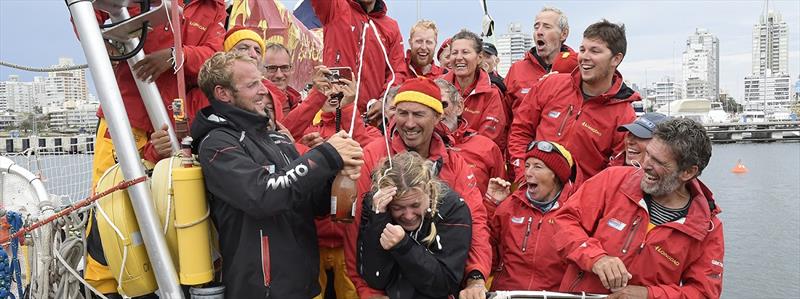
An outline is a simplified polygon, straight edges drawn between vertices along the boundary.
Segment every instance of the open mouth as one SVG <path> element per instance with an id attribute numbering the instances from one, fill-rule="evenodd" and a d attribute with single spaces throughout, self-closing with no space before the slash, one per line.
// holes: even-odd
<path id="1" fill-rule="evenodd" d="M 651 185 L 656 184 L 657 180 L 658 182 L 658 177 L 645 172 L 644 181 L 649 184 Z"/>
<path id="2" fill-rule="evenodd" d="M 465 63 L 456 63 L 454 66 L 455 71 L 456 70 L 465 71 L 467 70 L 467 64 Z"/>
<path id="3" fill-rule="evenodd" d="M 542 40 L 537 40 L 536 43 L 538 47 L 543 47 L 545 46 L 545 42 Z"/>

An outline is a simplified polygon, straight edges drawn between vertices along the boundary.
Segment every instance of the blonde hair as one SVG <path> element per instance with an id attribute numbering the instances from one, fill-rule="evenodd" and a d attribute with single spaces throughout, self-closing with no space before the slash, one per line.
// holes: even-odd
<path id="1" fill-rule="evenodd" d="M 215 86 L 220 86 L 235 90 L 233 83 L 233 72 L 231 67 L 235 61 L 240 61 L 257 65 L 257 61 L 243 53 L 232 51 L 230 52 L 217 52 L 212 57 L 205 61 L 198 75 L 198 85 L 208 99 L 213 99 Z"/>
<path id="2" fill-rule="evenodd" d="M 409 40 L 410 40 L 414 33 L 420 30 L 430 29 L 434 31 L 434 35 L 438 37 L 438 29 L 434 21 L 428 20 L 424 20 L 424 19 L 416 22 L 412 27 L 410 31 Z"/>
<path id="3" fill-rule="evenodd" d="M 397 187 L 395 198 L 401 197 L 406 193 L 414 189 L 416 189 L 428 195 L 431 201 L 428 212 L 423 218 L 423 221 L 428 218 L 432 219 L 438 212 L 439 205 L 444 194 L 444 187 L 440 181 L 434 176 L 434 166 L 433 162 L 422 158 L 418 153 L 412 151 L 409 151 L 392 156 L 392 168 L 387 158 L 383 163 L 381 167 L 374 172 L 373 179 L 373 193 L 381 189 L 389 187 Z M 426 246 L 430 246 L 435 239 L 437 232 L 435 225 L 431 220 L 431 228 L 429 234 L 422 241 Z"/>

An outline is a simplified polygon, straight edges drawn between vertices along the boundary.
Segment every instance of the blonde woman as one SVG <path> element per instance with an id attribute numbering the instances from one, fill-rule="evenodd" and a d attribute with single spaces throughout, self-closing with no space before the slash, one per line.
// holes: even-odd
<path id="1" fill-rule="evenodd" d="M 433 163 L 420 157 L 416 152 L 406 152 L 393 157 L 393 168 L 387 160 L 374 174 L 373 191 L 365 195 L 358 244 L 358 267 L 360 274 L 371 288 L 383 290 L 389 298 L 446 298 L 459 292 L 471 239 L 471 216 L 468 207 L 460 197 L 432 175 Z"/>

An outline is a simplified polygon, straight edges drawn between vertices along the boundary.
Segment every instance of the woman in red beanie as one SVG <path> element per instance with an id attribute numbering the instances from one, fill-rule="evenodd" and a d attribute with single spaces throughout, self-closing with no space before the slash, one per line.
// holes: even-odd
<path id="1" fill-rule="evenodd" d="M 491 285 L 491 290 L 544 290 L 557 291 L 567 264 L 561 259 L 553 245 L 552 239 L 556 230 L 553 217 L 555 213 L 571 194 L 575 165 L 571 155 L 564 147 L 554 142 L 542 141 L 535 141 L 529 145 L 525 162 L 525 175 L 526 185 L 522 186 L 512 194 L 508 200 L 510 183 L 496 177 L 490 181 L 486 195 L 486 199 L 500 204 L 490 222 L 492 243 L 497 257 L 493 270 L 494 278 Z"/>

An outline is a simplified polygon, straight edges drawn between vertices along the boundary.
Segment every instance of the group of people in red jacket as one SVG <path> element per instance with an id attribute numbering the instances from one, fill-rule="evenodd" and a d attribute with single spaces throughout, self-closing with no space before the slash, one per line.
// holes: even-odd
<path id="1" fill-rule="evenodd" d="M 564 43 L 570 31 L 566 15 L 556 8 L 545 7 L 535 16 L 533 48 L 512 65 L 501 86 L 484 67 L 497 56 L 496 48 L 465 29 L 448 38 L 437 51 L 439 32 L 434 21 L 420 20 L 411 29 L 406 50 L 396 21 L 388 16 L 385 0 L 312 0 L 312 5 L 323 26 L 323 65 L 317 66 L 309 89 L 301 93 L 286 83 L 292 74 L 291 54 L 283 44 L 267 43 L 256 31 L 237 26 L 225 32 L 218 23 L 219 1 L 203 0 L 188 3 L 184 23 L 206 24 L 205 40 L 184 39 L 187 87 L 193 114 L 210 101 L 196 87 L 196 70 L 216 51 L 244 53 L 258 62 L 264 76 L 268 115 L 276 130 L 292 138 L 301 154 L 345 129 L 363 150 L 354 223 L 336 223 L 327 218 L 316 220 L 319 251 L 321 298 L 330 284 L 337 298 L 485 298 L 488 290 L 539 290 L 612 294 L 608 298 L 635 298 L 720 297 L 724 250 L 722 227 L 711 192 L 697 179 L 711 157 L 711 145 L 702 125 L 686 119 L 669 119 L 653 113 L 637 118 L 630 102 L 641 100 L 639 94 L 626 85 L 618 69 L 626 54 L 625 26 L 603 20 L 586 27 L 578 53 Z M 406 204 L 415 191 L 398 193 L 397 189 L 430 190 L 399 185 L 399 178 L 389 187 L 376 186 L 392 169 L 391 158 L 409 151 L 431 165 L 423 167 L 461 200 L 457 204 L 443 196 L 449 210 L 470 213 L 468 224 L 448 222 L 443 215 Z M 150 127 L 136 94 L 130 72 L 119 70 L 117 75 L 134 129 L 152 142 L 141 144 L 146 157 L 156 160 L 170 155 L 166 132 Z M 453 264 L 451 254 L 447 226 L 469 225 L 465 260 Z M 102 273 L 102 255 L 93 254 L 85 276 L 91 283 L 114 277 Z M 396 265 L 373 273 L 374 261 L 394 258 Z M 331 68 L 351 68 L 352 80 L 332 76 Z M 153 53 L 171 47 L 166 39 L 144 46 Z M 172 72 L 151 74 L 156 82 L 175 80 Z M 175 98 L 176 92 L 159 84 L 164 100 Z M 431 261 L 438 261 L 445 271 L 428 271 Z M 441 281 L 453 282 L 455 287 L 446 286 L 429 285 Z M 192 5 L 202 6 L 205 12 L 191 10 Z M 186 25 L 183 34 L 195 29 L 199 27 Z M 386 228 L 369 227 L 377 220 Z M 423 256 L 408 258 L 409 251 Z M 110 138 L 104 130 L 97 136 Z M 416 161 L 403 155 L 402 161 Z M 381 219 L 381 211 L 391 215 Z"/>

